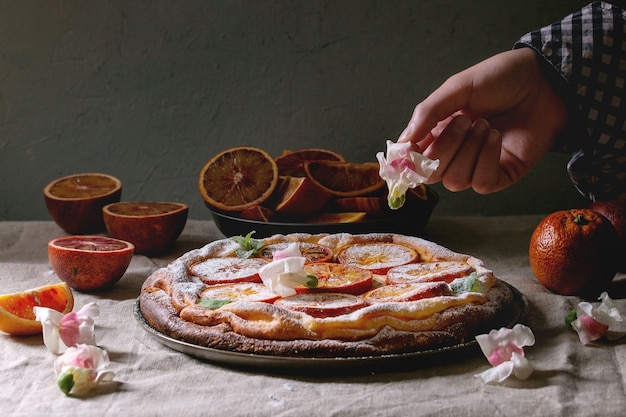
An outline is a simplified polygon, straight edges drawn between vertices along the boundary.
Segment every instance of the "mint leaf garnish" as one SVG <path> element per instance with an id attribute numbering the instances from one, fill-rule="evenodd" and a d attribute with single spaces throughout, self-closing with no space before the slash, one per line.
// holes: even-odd
<path id="1" fill-rule="evenodd" d="M 312 288 L 317 287 L 319 282 L 317 276 L 316 276 L 312 274 L 307 274 L 307 278 L 310 280 L 303 284 L 307 287 Z"/>
<path id="2" fill-rule="evenodd" d="M 470 292 L 482 292 L 482 284 L 477 278 L 477 272 L 472 272 L 471 274 L 465 277 L 455 279 L 455 280 L 450 283 L 450 287 L 452 291 L 456 294 L 460 294 Z"/>
<path id="3" fill-rule="evenodd" d="M 204 298 L 200 298 L 197 302 L 198 305 L 204 308 L 214 310 L 232 302 L 234 300 L 228 299 L 218 299 Z"/>
<path id="4" fill-rule="evenodd" d="M 263 247 L 264 243 L 262 240 L 253 239 L 251 236 L 256 232 L 252 231 L 245 236 L 234 236 L 230 238 L 241 246 L 241 248 L 237 249 L 236 253 L 239 258 L 249 258 L 257 254 L 259 250 Z"/>

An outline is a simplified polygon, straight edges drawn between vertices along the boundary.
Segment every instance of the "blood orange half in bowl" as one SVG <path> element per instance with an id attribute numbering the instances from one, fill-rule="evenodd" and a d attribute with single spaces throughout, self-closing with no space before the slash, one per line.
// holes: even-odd
<path id="1" fill-rule="evenodd" d="M 105 206 L 102 210 L 104 221 L 108 232 L 111 237 L 131 242 L 135 245 L 135 253 L 142 254 L 155 254 L 164 252 L 172 247 L 184 229 L 188 215 L 188 204 L 176 202 L 117 202 Z"/>
<path id="2" fill-rule="evenodd" d="M 81 234 L 98 233 L 105 229 L 102 214 L 102 207 L 110 203 L 120 201 L 122 190 L 122 184 L 119 179 L 110 175 L 101 173 L 80 173 L 59 178 L 46 185 L 43 192 L 46 206 L 53 220 L 65 231 L 70 234 Z"/>
<path id="3" fill-rule="evenodd" d="M 109 288 L 119 281 L 129 266 L 134 252 L 134 245 L 130 242 L 103 236 L 89 236 L 78 235 L 61 237 L 51 240 L 48 244 L 48 257 L 52 268 L 60 279 L 65 282 L 73 289 L 84 292 L 100 291 Z"/>

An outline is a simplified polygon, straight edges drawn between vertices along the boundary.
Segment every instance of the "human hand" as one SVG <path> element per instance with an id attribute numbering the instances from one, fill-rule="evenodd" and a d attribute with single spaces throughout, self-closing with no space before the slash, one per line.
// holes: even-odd
<path id="1" fill-rule="evenodd" d="M 529 171 L 552 146 L 557 135 L 564 128 L 567 118 L 567 113 L 564 103 L 547 80 L 534 51 L 529 48 L 521 48 L 496 55 L 451 77 L 415 108 L 411 119 L 398 141 L 403 142 L 412 141 L 426 157 L 440 160 L 440 167 L 431 177 L 427 183 L 440 182 L 451 191 L 460 191 L 471 187 L 477 192 L 483 194 L 499 191 L 513 184 Z"/>

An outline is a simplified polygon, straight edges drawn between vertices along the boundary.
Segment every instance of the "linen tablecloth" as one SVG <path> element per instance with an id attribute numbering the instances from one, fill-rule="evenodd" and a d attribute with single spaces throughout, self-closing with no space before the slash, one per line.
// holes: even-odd
<path id="1" fill-rule="evenodd" d="M 172 252 L 165 256 L 153 258 L 135 255 L 125 275 L 111 290 L 97 294 L 75 293 L 75 310 L 94 300 L 102 310 L 96 320 L 97 344 L 109 352 L 116 382 L 85 397 L 66 396 L 56 387 L 53 366 L 56 356 L 47 351 L 40 336 L 18 338 L 0 333 L 0 414 L 4 416 L 46 416 L 69 415 L 92 416 L 358 416 L 405 416 L 428 415 L 463 416 L 593 416 L 626 415 L 626 338 L 613 342 L 602 341 L 589 346 L 581 345 L 575 332 L 565 328 L 564 317 L 581 299 L 550 294 L 535 279 L 528 263 L 528 243 L 530 235 L 543 216 L 516 216 L 512 217 L 434 217 L 421 235 L 453 250 L 480 257 L 497 277 L 513 285 L 526 297 L 528 304 L 525 321 L 536 335 L 536 344 L 524 350 L 536 371 L 526 380 L 510 379 L 500 385 L 486 385 L 473 376 L 491 367 L 480 353 L 439 363 L 409 364 L 403 369 L 337 373 L 284 373 L 236 368 L 199 360 L 164 346 L 139 326 L 133 315 L 135 300 L 146 277 L 183 253 L 223 237 L 211 221 L 190 220 Z M 58 281 L 47 260 L 47 241 L 64 234 L 53 222 L 0 222 L 0 293 L 15 292 Z M 618 274 L 610 293 L 613 298 L 624 298 L 624 278 Z M 618 306 L 626 313 L 626 300 L 617 299 Z"/>

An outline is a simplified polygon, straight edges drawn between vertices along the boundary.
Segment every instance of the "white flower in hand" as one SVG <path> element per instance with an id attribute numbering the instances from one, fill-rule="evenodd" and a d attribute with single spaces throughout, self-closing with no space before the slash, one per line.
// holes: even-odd
<path id="1" fill-rule="evenodd" d="M 427 181 L 439 165 L 439 160 L 432 160 L 417 152 L 411 150 L 411 143 L 397 143 L 387 140 L 387 153 L 379 152 L 376 156 L 380 164 L 379 174 L 382 179 L 386 181 L 389 190 L 388 197 L 389 208 L 398 209 L 403 206 L 406 199 L 406 193 L 409 188 L 414 188 Z"/>
<path id="2" fill-rule="evenodd" d="M 87 304 L 77 312 L 72 312 L 64 314 L 52 309 L 43 307 L 34 307 L 36 319 L 42 323 L 44 344 L 52 353 L 59 354 L 66 351 L 68 347 L 76 346 L 78 344 L 84 344 L 95 345 L 94 320 L 99 314 L 99 309 L 96 303 L 92 302 Z"/>
<path id="3" fill-rule="evenodd" d="M 602 301 L 599 306 L 595 308 L 590 302 L 583 302 L 579 303 L 576 309 L 576 319 L 570 322 L 572 327 L 578 334 L 580 342 L 586 345 L 605 336 L 610 340 L 615 340 L 626 335 L 626 323 L 616 305 L 606 292 L 603 292 L 598 299 Z"/>
<path id="4" fill-rule="evenodd" d="M 531 375 L 534 369 L 531 363 L 525 358 L 523 347 L 534 345 L 535 339 L 531 329 L 521 324 L 516 324 L 513 329 L 503 328 L 496 330 L 492 330 L 489 334 L 477 335 L 476 339 L 481 349 L 493 368 L 487 370 L 475 376 L 487 383 L 501 382 L 513 375 L 520 379 L 526 379 Z"/>
<path id="5" fill-rule="evenodd" d="M 62 391 L 66 394 L 72 392 L 79 392 L 88 390 L 103 382 L 109 382 L 113 380 L 114 372 L 106 370 L 109 365 L 109 358 L 107 352 L 95 346 L 80 344 L 75 347 L 69 347 L 55 362 L 55 370 L 57 377 L 57 384 Z"/>
<path id="6" fill-rule="evenodd" d="M 286 249 L 278 251 L 274 253 L 272 262 L 264 266 L 259 270 L 259 274 L 264 284 L 277 295 L 286 296 L 296 294 L 295 287 L 302 285 L 313 286 L 317 286 L 317 278 L 312 275 L 307 275 L 303 270 L 306 258 L 302 256 L 297 243 L 290 243 Z"/>

